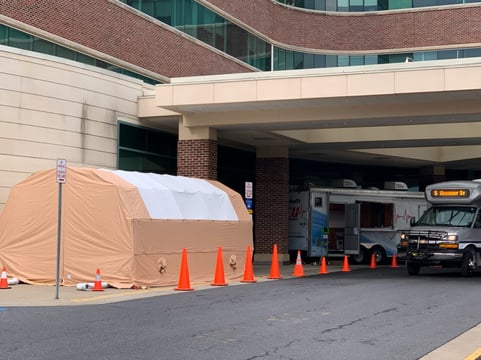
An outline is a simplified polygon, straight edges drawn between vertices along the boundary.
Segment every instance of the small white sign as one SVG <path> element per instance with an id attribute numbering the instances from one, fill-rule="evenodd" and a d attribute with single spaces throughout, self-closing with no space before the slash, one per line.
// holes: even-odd
<path id="1" fill-rule="evenodd" d="M 65 159 L 57 159 L 56 174 L 56 179 L 57 183 L 65 183 L 66 181 L 66 177 L 67 163 Z"/>
<path id="2" fill-rule="evenodd" d="M 252 199 L 253 197 L 253 183 L 251 182 L 245 182 L 245 198 L 248 199 Z"/>

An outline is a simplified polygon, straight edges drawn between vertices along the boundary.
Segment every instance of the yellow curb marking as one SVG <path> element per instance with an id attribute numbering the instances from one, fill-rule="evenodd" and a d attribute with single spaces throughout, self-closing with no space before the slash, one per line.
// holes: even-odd
<path id="1" fill-rule="evenodd" d="M 478 349 L 474 352 L 465 358 L 463 359 L 466 360 L 477 360 L 480 356 L 481 358 L 481 348 Z"/>

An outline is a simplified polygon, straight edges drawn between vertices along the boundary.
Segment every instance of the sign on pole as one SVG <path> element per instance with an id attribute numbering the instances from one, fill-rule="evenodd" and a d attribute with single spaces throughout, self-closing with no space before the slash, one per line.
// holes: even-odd
<path id="1" fill-rule="evenodd" d="M 62 184 L 66 183 L 66 179 L 67 163 L 65 159 L 57 159 L 56 174 L 56 181 L 59 185 L 58 200 L 58 215 L 57 238 L 57 252 L 56 275 L 56 292 L 55 299 L 59 299 L 59 284 L 60 264 L 60 260 L 61 234 L 62 212 Z"/>
<path id="2" fill-rule="evenodd" d="M 57 183 L 65 183 L 66 181 L 66 175 L 67 163 L 65 159 L 57 159 L 56 174 Z"/>
<path id="3" fill-rule="evenodd" d="M 251 182 L 245 182 L 245 198 L 248 199 L 252 199 L 253 197 L 253 183 Z"/>

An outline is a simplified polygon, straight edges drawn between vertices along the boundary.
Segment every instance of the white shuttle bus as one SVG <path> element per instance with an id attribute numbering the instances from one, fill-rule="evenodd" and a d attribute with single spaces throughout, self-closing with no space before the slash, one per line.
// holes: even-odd
<path id="1" fill-rule="evenodd" d="M 293 262 L 297 251 L 301 251 L 303 258 L 315 260 L 323 256 L 334 257 L 349 256 L 354 263 L 368 263 L 375 256 L 376 263 L 381 263 L 396 253 L 396 248 L 399 243 L 399 230 L 409 228 L 411 218 L 417 218 L 427 207 L 427 203 L 422 192 L 416 192 L 408 191 L 406 184 L 398 182 L 385 182 L 383 190 L 375 189 L 359 189 L 354 181 L 349 179 L 341 179 L 333 183 L 333 187 L 315 187 L 289 192 L 289 226 L 288 249 Z"/>
<path id="2" fill-rule="evenodd" d="M 412 223 L 410 229 L 402 233 L 398 250 L 399 257 L 406 261 L 407 272 L 411 275 L 415 275 L 419 273 L 421 267 L 434 266 L 459 268 L 462 276 L 471 276 L 474 270 L 481 265 L 481 179 L 471 181 L 450 181 L 433 184 L 426 187 L 425 196 L 431 207 L 416 221 Z"/>

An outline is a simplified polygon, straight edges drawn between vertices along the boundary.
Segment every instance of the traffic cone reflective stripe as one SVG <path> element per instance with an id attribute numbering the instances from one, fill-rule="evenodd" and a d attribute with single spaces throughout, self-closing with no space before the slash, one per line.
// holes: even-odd
<path id="1" fill-rule="evenodd" d="M 321 262 L 320 272 L 318 273 L 323 274 L 328 274 L 328 272 L 326 262 L 325 256 L 323 256 Z"/>
<path id="2" fill-rule="evenodd" d="M 92 291 L 104 291 L 100 277 L 100 269 L 97 269 L 96 272 L 94 287 L 93 286 Z"/>
<path id="3" fill-rule="evenodd" d="M 9 284 L 8 286 L 7 273 L 5 265 L 2 269 L 1 277 L 0 282 L 0 289 L 10 289 Z"/>
<path id="4" fill-rule="evenodd" d="M 392 264 L 391 267 L 393 268 L 397 268 L 398 266 L 396 256 L 396 254 L 393 254 L 392 260 Z"/>
<path id="5" fill-rule="evenodd" d="M 187 258 L 187 253 L 185 248 L 183 248 L 182 251 L 181 266 L 180 270 L 179 275 L 178 287 L 173 290 L 184 291 L 190 291 L 194 290 L 194 289 L 190 287 L 190 281 L 188 265 Z"/>
<path id="6" fill-rule="evenodd" d="M 248 246 L 246 251 L 246 255 L 243 280 L 242 278 L 241 282 L 250 282 L 252 283 L 256 282 L 254 275 L 252 261 L 251 248 L 252 247 Z"/>
<path id="7" fill-rule="evenodd" d="M 212 282 L 211 285 L 216 286 L 226 286 L 227 284 L 225 281 L 224 268 L 222 254 L 222 248 L 219 246 L 218 248 L 216 266 L 214 278 L 213 284 Z"/>
<path id="8" fill-rule="evenodd" d="M 341 271 L 344 272 L 349 272 L 350 270 L 348 260 L 348 256 L 344 256 L 344 259 L 343 266 Z"/>
<path id="9" fill-rule="evenodd" d="M 371 256 L 370 268 L 373 269 L 377 268 L 376 267 L 376 257 L 374 253 Z"/>
<path id="10" fill-rule="evenodd" d="M 302 263 L 301 254 L 300 250 L 298 250 L 297 255 L 296 262 L 292 276 L 301 277 L 305 275 L 304 272 Z"/>
<path id="11" fill-rule="evenodd" d="M 280 279 L 282 278 L 280 272 L 278 258 L 278 253 L 277 244 L 274 244 L 273 249 L 272 259 L 269 279 Z"/>

